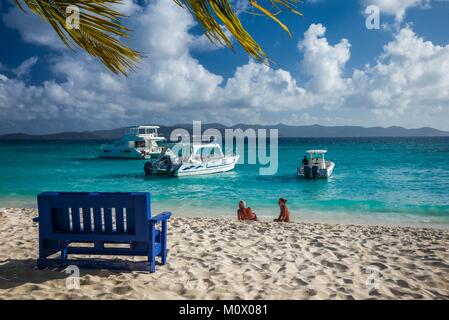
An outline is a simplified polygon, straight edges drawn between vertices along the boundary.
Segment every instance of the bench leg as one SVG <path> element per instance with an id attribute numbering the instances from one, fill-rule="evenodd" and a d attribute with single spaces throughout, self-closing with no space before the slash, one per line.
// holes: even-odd
<path id="1" fill-rule="evenodd" d="M 161 264 L 164 265 L 166 264 L 167 243 L 167 222 L 165 219 L 163 222 L 162 220 L 161 233 L 161 237 L 160 241 L 161 245 Z"/>
<path id="2" fill-rule="evenodd" d="M 156 270 L 156 264 L 154 251 L 152 246 L 151 245 L 149 250 L 148 257 L 148 261 L 151 274 L 152 272 L 153 274 Z"/>
<path id="3" fill-rule="evenodd" d="M 39 256 L 37 260 L 37 267 L 40 269 L 44 269 L 46 266 L 46 261 L 47 255 L 45 254 L 46 250 L 46 245 L 45 240 L 41 239 L 39 239 Z"/>
<path id="4" fill-rule="evenodd" d="M 47 259 L 44 258 L 38 258 L 37 261 L 37 265 L 38 269 L 44 269 L 46 266 L 45 260 Z"/>
<path id="5" fill-rule="evenodd" d="M 61 241 L 59 244 L 60 248 L 61 246 L 60 258 L 66 260 L 68 259 L 68 255 L 67 250 L 68 252 L 68 247 L 70 244 L 70 242 L 68 241 Z"/>
<path id="6" fill-rule="evenodd" d="M 39 269 L 47 268 L 49 260 L 48 257 L 54 254 L 60 253 L 60 260 L 68 260 L 68 254 L 67 249 L 70 243 L 69 241 L 39 239 L 39 257 L 37 261 L 37 265 Z"/>
<path id="7" fill-rule="evenodd" d="M 67 252 L 67 248 L 65 248 L 61 250 L 61 259 L 65 259 L 65 261 L 68 257 Z"/>
<path id="8" fill-rule="evenodd" d="M 150 235 L 149 233 L 150 239 L 148 249 L 148 261 L 151 273 L 154 273 L 156 268 L 155 263 L 156 265 L 155 260 L 156 256 L 154 248 L 155 244 L 155 227 L 154 223 L 151 223 L 150 226 Z"/>

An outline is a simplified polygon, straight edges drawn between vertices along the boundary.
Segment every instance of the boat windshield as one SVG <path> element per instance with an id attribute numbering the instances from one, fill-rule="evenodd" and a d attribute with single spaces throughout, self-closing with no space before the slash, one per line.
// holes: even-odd
<path id="1" fill-rule="evenodd" d="M 138 147 L 142 148 L 146 146 L 146 144 L 144 140 L 142 141 L 134 141 L 134 144 L 136 148 L 140 148 Z"/>
<path id="2" fill-rule="evenodd" d="M 157 133 L 157 129 L 141 128 L 139 130 L 139 134 L 155 134 Z"/>
<path id="3" fill-rule="evenodd" d="M 130 128 L 128 132 L 129 132 L 129 134 L 137 135 L 139 134 L 143 135 L 150 134 L 157 135 L 157 128 L 141 127 L 132 127 L 134 128 Z"/>
<path id="4" fill-rule="evenodd" d="M 307 157 L 309 160 L 309 164 L 311 164 L 313 165 L 325 163 L 325 160 L 324 153 L 307 153 Z"/>
<path id="5" fill-rule="evenodd" d="M 171 149 L 172 153 L 178 157 L 185 160 L 193 159 L 202 161 L 210 159 L 221 158 L 224 156 L 220 146 L 216 145 L 200 146 L 195 146 L 188 144 L 175 144 Z"/>
<path id="6" fill-rule="evenodd" d="M 310 153 L 308 153 L 307 156 L 309 159 L 314 158 L 324 158 L 324 154 Z"/>
<path id="7" fill-rule="evenodd" d="M 174 144 L 172 145 L 168 144 L 167 143 L 165 147 L 169 149 L 172 153 L 173 154 L 177 156 L 178 158 L 186 160 L 190 157 L 190 147 L 188 144 L 184 144 L 178 143 L 180 144 Z"/>
<path id="8" fill-rule="evenodd" d="M 217 146 L 215 147 L 208 147 L 200 148 L 196 151 L 195 158 L 196 158 L 200 157 L 202 161 L 203 160 L 214 158 L 218 158 L 223 156 L 223 155 L 219 147 Z"/>

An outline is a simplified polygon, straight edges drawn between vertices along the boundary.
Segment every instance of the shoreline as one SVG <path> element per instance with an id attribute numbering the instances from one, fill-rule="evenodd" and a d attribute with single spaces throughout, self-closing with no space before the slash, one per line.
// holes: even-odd
<path id="1" fill-rule="evenodd" d="M 414 214 L 406 215 L 405 213 L 373 212 L 326 211 L 316 211 L 302 210 L 298 212 L 290 209 L 293 223 L 313 223 L 335 225 L 373 226 L 415 228 L 428 228 L 440 230 L 449 230 L 449 218 L 438 220 L 438 216 L 433 216 L 427 217 Z M 180 207 L 167 205 L 159 201 L 152 205 L 152 214 L 165 211 L 171 211 L 175 217 L 198 218 L 212 218 L 232 220 L 236 218 L 235 210 L 221 208 L 213 209 L 214 213 L 218 211 L 227 212 L 224 214 L 217 214 L 211 217 L 211 210 L 200 207 L 182 206 Z M 258 217 L 265 222 L 271 222 L 278 217 L 278 213 L 275 208 L 271 210 L 266 209 L 256 210 Z M 37 210 L 36 206 L 5 206 L 0 203 L 0 211 L 18 209 Z"/>
<path id="2" fill-rule="evenodd" d="M 170 220 L 168 228 L 168 264 L 157 268 L 153 275 L 141 270 L 128 271 L 90 270 L 81 269 L 80 289 L 70 290 L 65 287 L 66 275 L 62 270 L 36 269 L 35 262 L 37 255 L 37 226 L 31 219 L 37 213 L 35 209 L 14 209 L 0 209 L 0 295 L 0 299 L 449 299 L 449 231 L 430 228 L 396 227 L 308 223 L 238 222 L 232 219 L 175 217 Z M 130 258 L 139 265 L 139 258 Z"/>

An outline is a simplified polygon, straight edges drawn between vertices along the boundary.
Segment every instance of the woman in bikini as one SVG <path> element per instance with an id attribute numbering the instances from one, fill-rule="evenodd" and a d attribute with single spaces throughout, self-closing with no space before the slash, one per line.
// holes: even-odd
<path id="1" fill-rule="evenodd" d="M 278 218 L 273 220 L 276 222 L 290 222 L 290 217 L 288 208 L 286 204 L 287 200 L 288 199 L 281 198 L 278 200 L 278 204 L 280 208 L 280 214 Z"/>
<path id="2" fill-rule="evenodd" d="M 237 216 L 239 221 L 249 220 L 252 221 L 257 221 L 257 217 L 255 213 L 253 212 L 251 208 L 246 206 L 246 202 L 243 200 L 242 199 L 239 203 L 239 207 L 237 211 Z"/>

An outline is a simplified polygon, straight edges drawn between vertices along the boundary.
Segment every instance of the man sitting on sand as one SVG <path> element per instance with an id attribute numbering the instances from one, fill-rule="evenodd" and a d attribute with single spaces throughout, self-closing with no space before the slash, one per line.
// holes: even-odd
<path id="1" fill-rule="evenodd" d="M 239 203 L 239 207 L 237 211 L 237 216 L 239 221 L 249 220 L 252 221 L 257 221 L 257 217 L 255 213 L 253 212 L 251 208 L 246 206 L 246 202 L 243 200 L 242 199 Z"/>
<path id="2" fill-rule="evenodd" d="M 280 208 L 280 214 L 278 218 L 273 220 L 276 222 L 290 222 L 290 219 L 288 207 L 286 205 L 287 199 L 283 198 L 281 198 L 278 200 L 278 204 Z"/>

